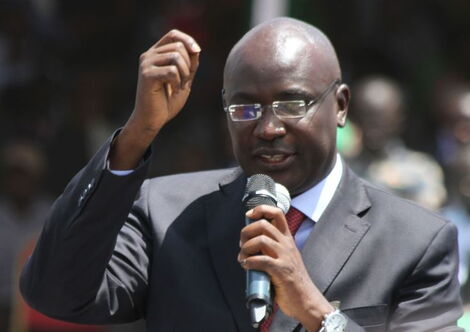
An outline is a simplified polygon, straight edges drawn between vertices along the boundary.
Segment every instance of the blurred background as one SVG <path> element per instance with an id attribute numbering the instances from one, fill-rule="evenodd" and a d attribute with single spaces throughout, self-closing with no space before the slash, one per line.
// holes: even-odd
<path id="1" fill-rule="evenodd" d="M 202 47 L 201 62 L 191 95 L 184 111 L 165 128 L 156 140 L 150 176 L 230 166 L 234 164 L 220 94 L 224 61 L 231 47 L 252 25 L 274 16 L 292 16 L 315 25 L 327 34 L 336 48 L 343 70 L 343 80 L 352 88 L 353 98 L 347 127 L 338 131 L 338 147 L 355 171 L 380 186 L 445 215 L 458 226 L 461 255 L 460 279 L 465 302 L 469 304 L 468 264 L 470 260 L 470 27 L 470 2 L 466 0 L 435 1 L 379 0 L 216 0 L 135 1 L 131 0 L 71 1 L 45 0 L 0 0 L 0 331 L 28 332 L 81 331 L 143 331 L 142 323 L 107 327 L 83 327 L 49 320 L 26 307 L 17 294 L 17 276 L 21 266 L 31 250 L 51 204 L 74 174 L 85 164 L 107 137 L 124 124 L 133 107 L 139 56 L 170 29 L 177 28 L 193 36 Z"/>

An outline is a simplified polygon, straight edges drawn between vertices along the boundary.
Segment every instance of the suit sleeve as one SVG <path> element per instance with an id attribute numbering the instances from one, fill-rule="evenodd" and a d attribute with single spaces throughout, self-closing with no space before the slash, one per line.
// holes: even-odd
<path id="1" fill-rule="evenodd" d="M 456 326 L 456 322 L 462 314 L 460 295 L 460 287 L 457 279 L 458 267 L 457 231 L 454 225 L 447 222 L 437 233 L 430 243 L 416 267 L 410 274 L 399 291 L 396 303 L 389 326 L 389 331 L 464 331 Z"/>
<path id="2" fill-rule="evenodd" d="M 114 175 L 106 169 L 106 160 L 113 137 L 111 137 L 86 166 L 71 181 L 53 206 L 35 250 L 23 269 L 20 281 L 21 292 L 29 305 L 35 309 L 47 315 L 58 319 L 81 323 L 97 324 L 126 322 L 138 319 L 143 316 L 148 277 L 148 268 L 152 246 L 147 216 L 145 188 L 142 184 L 147 172 L 149 158 L 131 174 L 124 176 Z"/>

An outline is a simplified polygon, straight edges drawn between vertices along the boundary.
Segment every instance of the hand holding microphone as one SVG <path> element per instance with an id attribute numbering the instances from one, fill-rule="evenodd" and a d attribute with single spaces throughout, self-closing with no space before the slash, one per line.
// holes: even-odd
<path id="1" fill-rule="evenodd" d="M 277 207 L 279 201 L 275 182 L 266 175 L 254 175 L 248 181 L 244 199 L 247 210 L 247 225 L 242 229 L 240 243 L 241 247 L 238 259 L 242 266 L 247 272 L 246 300 L 250 311 L 253 326 L 257 327 L 271 312 L 274 300 L 282 311 L 307 326 L 320 326 L 322 319 L 320 312 L 334 310 L 314 284 L 310 278 L 303 262 L 301 255 L 289 230 L 284 211 Z M 271 300 L 272 292 L 270 286 L 269 279 L 274 291 L 274 296 Z"/>
<path id="2" fill-rule="evenodd" d="M 275 183 L 273 179 L 266 175 L 262 174 L 256 174 L 249 178 L 247 184 L 243 201 L 247 210 L 250 211 L 260 205 L 275 206 L 279 207 L 284 214 L 288 211 L 290 204 L 290 196 L 286 188 L 279 184 Z M 272 312 L 272 296 L 270 278 L 266 272 L 255 270 L 248 270 L 246 282 L 246 304 L 249 309 L 253 327 L 257 328 L 262 321 Z M 250 224 L 254 221 L 246 216 L 246 225 Z"/>

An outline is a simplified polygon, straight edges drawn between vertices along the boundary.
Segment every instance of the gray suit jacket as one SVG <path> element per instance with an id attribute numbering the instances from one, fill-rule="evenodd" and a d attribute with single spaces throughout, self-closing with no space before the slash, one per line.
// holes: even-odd
<path id="1" fill-rule="evenodd" d="M 107 171 L 105 165 L 110 142 L 108 142 L 87 165 L 75 176 L 55 203 L 34 253 L 24 268 L 21 280 L 21 289 L 26 300 L 33 307 L 53 317 L 76 322 L 97 324 L 125 322 L 145 317 L 149 331 L 255 331 L 249 324 L 249 317 L 244 302 L 245 276 L 237 261 L 239 235 L 244 223 L 244 213 L 241 201 L 246 179 L 239 169 L 211 171 L 162 177 L 144 181 L 148 166 L 147 161 L 131 175 L 119 177 Z M 337 192 L 302 249 L 302 256 L 313 281 L 329 300 L 339 300 L 343 311 L 349 318 L 347 331 L 461 331 L 454 325 L 461 313 L 457 271 L 456 228 L 437 215 L 371 186 L 357 177 L 346 167 Z M 298 322 L 278 311 L 270 331 L 302 331 Z"/>

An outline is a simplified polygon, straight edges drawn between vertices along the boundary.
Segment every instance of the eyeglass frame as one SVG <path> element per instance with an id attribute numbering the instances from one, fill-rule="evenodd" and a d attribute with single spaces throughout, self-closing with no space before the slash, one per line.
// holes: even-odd
<path id="1" fill-rule="evenodd" d="M 262 115 L 265 108 L 268 107 L 272 109 L 274 114 L 277 117 L 282 120 L 287 119 L 294 119 L 303 118 L 308 113 L 310 108 L 316 105 L 320 105 L 326 97 L 333 89 L 337 85 L 341 84 L 341 79 L 335 79 L 318 97 L 310 99 L 304 99 L 281 101 L 274 101 L 269 105 L 264 105 L 264 106 L 259 103 L 245 104 L 233 104 L 223 107 L 224 111 L 229 114 L 231 121 L 236 122 L 244 122 L 258 120 Z M 275 110 L 277 104 L 285 102 L 303 102 L 305 109 L 305 113 L 301 115 L 287 116 L 281 116 L 277 114 Z M 260 112 L 257 112 L 257 117 L 250 119 L 240 119 L 234 120 L 232 116 L 230 111 L 230 107 L 239 106 L 245 106 L 247 105 L 251 105 L 259 107 Z M 222 99 L 226 90 L 222 89 Z M 224 105 L 225 103 L 223 98 Z"/>

